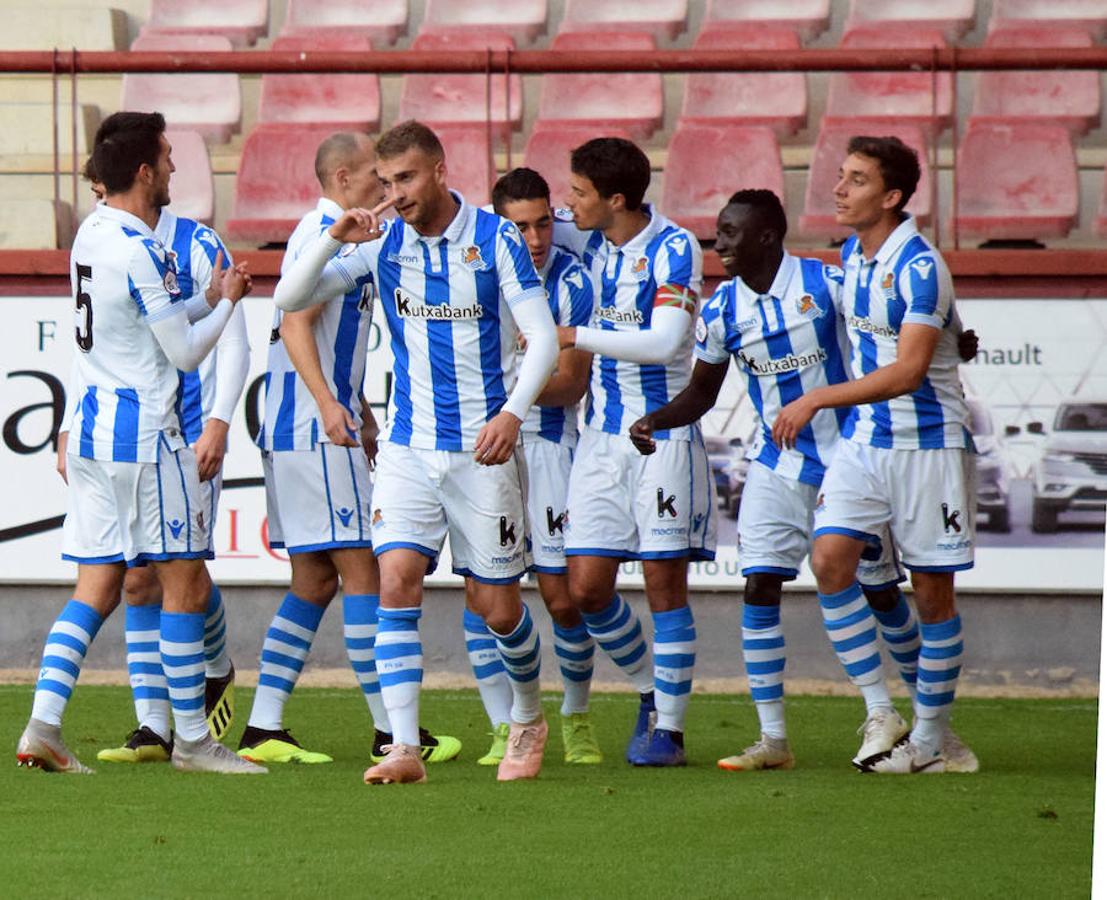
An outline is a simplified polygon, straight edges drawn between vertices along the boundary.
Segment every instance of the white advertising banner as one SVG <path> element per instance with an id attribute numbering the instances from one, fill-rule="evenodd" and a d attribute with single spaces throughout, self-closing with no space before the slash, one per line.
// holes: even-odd
<path id="1" fill-rule="evenodd" d="M 961 367 L 978 446 L 978 545 L 975 569 L 958 574 L 958 585 L 978 591 L 1101 591 L 1104 566 L 1104 507 L 1107 500 L 1107 300 L 959 300 L 962 320 L 981 337 L 978 359 Z M 76 568 L 60 559 L 60 526 L 65 507 L 65 485 L 54 469 L 56 428 L 62 416 L 72 345 L 73 300 L 61 297 L 3 297 L 2 366 L 0 381 L 0 493 L 0 582 L 71 582 Z M 232 425 L 218 520 L 213 575 L 219 582 L 287 584 L 289 575 L 286 555 L 268 549 L 260 458 L 251 438 L 258 425 L 262 378 L 271 326 L 272 300 L 253 296 L 244 301 L 253 353 L 247 387 Z M 693 564 L 690 580 L 695 588 L 735 590 L 740 581 L 735 522 L 747 465 L 742 457 L 753 426 L 752 406 L 732 368 L 717 407 L 703 420 L 719 501 L 719 550 L 716 562 Z M 382 421 L 390 383 L 390 354 L 381 325 L 374 324 L 364 389 Z M 429 582 L 441 584 L 461 583 L 450 571 L 448 550 Z M 628 562 L 621 575 L 628 585 L 641 585 L 639 566 Z M 796 584 L 813 587 L 812 575 L 805 570 Z"/>

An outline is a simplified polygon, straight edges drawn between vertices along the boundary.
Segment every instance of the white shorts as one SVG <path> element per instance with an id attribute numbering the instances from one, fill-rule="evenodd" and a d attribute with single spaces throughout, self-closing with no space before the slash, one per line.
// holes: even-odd
<path id="1" fill-rule="evenodd" d="M 155 561 L 210 558 L 210 508 L 202 500 L 194 452 L 188 447 L 172 451 L 164 441 L 159 442 L 157 462 L 149 463 L 101 461 L 70 454 L 67 459 L 68 494 L 67 513 L 63 528 L 63 559 L 84 564 L 102 564 L 124 562 L 131 567 Z"/>
<path id="2" fill-rule="evenodd" d="M 525 434 L 523 438 L 522 450 L 526 469 L 526 507 L 529 548 L 532 558 L 532 570 L 541 573 L 559 574 L 566 573 L 564 524 L 566 516 L 569 478 L 574 456 L 573 448 L 564 444 L 555 443 L 533 434 Z"/>
<path id="3" fill-rule="evenodd" d="M 317 444 L 313 450 L 286 450 L 263 453 L 263 465 L 265 473 L 269 543 L 271 548 L 285 548 L 290 555 L 301 553 L 358 547 L 372 548 L 371 519 L 372 485 L 368 461 L 361 447 L 344 447 L 325 442 Z"/>
<path id="4" fill-rule="evenodd" d="M 877 448 L 847 440 L 838 442 L 834 457 L 825 476 L 815 514 L 815 537 L 825 533 L 842 533 L 874 543 L 880 539 L 881 526 L 888 523 L 905 565 L 911 570 L 941 572 L 967 569 L 973 566 L 975 538 L 976 502 L 974 461 L 970 452 L 957 448 L 914 450 Z"/>
<path id="5" fill-rule="evenodd" d="M 820 488 L 784 476 L 754 460 L 750 465 L 743 489 L 738 521 L 739 555 L 743 577 L 759 572 L 781 575 L 786 580 L 794 579 L 811 546 L 814 512 Z M 862 585 L 871 588 L 887 587 L 905 580 L 887 524 L 880 527 L 880 546 L 873 546 L 865 551 L 866 558 L 858 566 L 858 579 Z"/>
<path id="6" fill-rule="evenodd" d="M 625 435 L 614 435 L 585 427 L 578 444 L 569 483 L 569 496 L 565 535 L 566 556 L 604 556 L 643 560 L 688 557 L 694 560 L 714 560 L 716 540 L 715 489 L 705 448 L 697 428 L 692 441 L 658 440 L 655 453 L 642 456 Z"/>
<path id="7" fill-rule="evenodd" d="M 454 572 L 486 583 L 501 584 L 517 582 L 528 567 L 525 551 L 526 523 L 519 452 L 503 465 L 485 467 L 475 462 L 470 451 L 445 451 L 413 448 L 383 441 L 378 454 L 372 520 L 374 546 L 378 555 L 400 548 L 413 549 L 429 557 L 432 569 L 448 533 Z"/>
<path id="8" fill-rule="evenodd" d="M 216 525 L 219 501 L 220 501 L 223 479 L 222 466 L 211 480 L 200 482 L 199 500 L 201 508 L 205 510 L 205 522 L 208 528 L 208 542 L 214 553 L 215 543 L 213 531 Z"/>

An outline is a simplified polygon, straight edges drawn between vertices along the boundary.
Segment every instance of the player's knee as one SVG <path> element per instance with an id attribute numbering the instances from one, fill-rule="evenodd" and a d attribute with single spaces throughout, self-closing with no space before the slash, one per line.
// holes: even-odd
<path id="1" fill-rule="evenodd" d="M 856 560 L 851 563 L 831 542 L 821 542 L 817 539 L 811 551 L 811 568 L 822 591 L 833 592 L 845 589 L 855 580 Z"/>
<path id="2" fill-rule="evenodd" d="M 746 579 L 744 590 L 744 602 L 748 604 L 761 605 L 780 605 L 782 594 L 783 577 L 777 574 L 762 572 L 751 573 Z"/>
<path id="3" fill-rule="evenodd" d="M 611 600 L 611 589 L 606 585 L 600 585 L 585 573 L 574 573 L 570 568 L 569 581 L 569 595 L 572 605 L 583 612 L 596 612 L 604 608 Z"/>
<path id="4" fill-rule="evenodd" d="M 869 588 L 862 586 L 867 602 L 872 609 L 881 612 L 888 612 L 894 609 L 899 604 L 900 591 L 898 585 L 893 585 L 876 589 Z"/>

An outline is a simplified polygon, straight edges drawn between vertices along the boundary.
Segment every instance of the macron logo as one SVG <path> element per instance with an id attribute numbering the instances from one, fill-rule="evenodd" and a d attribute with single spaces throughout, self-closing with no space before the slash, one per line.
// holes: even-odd
<path id="1" fill-rule="evenodd" d="M 678 256 L 683 256 L 685 251 L 687 248 L 687 240 L 683 237 L 677 237 L 669 240 L 666 245 L 670 249 Z"/>
<path id="2" fill-rule="evenodd" d="M 910 265 L 917 273 L 921 279 L 926 280 L 928 279 L 934 267 L 933 261 L 924 258 L 914 262 Z"/>
<path id="3" fill-rule="evenodd" d="M 421 319 L 431 321 L 446 321 L 479 319 L 483 317 L 484 309 L 480 302 L 475 302 L 469 306 L 463 307 L 454 307 L 447 304 L 431 305 L 421 303 L 405 293 L 399 288 L 395 288 L 396 311 L 398 315 L 404 318 Z"/>

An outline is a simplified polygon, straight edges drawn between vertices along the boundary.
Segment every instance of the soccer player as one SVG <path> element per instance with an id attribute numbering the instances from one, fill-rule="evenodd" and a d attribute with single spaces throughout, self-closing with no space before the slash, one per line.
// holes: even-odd
<path id="1" fill-rule="evenodd" d="M 778 446 L 793 447 L 818 411 L 853 407 L 843 427 L 843 437 L 824 479 L 816 512 L 812 565 L 828 628 L 839 655 L 859 665 L 856 633 L 866 627 L 866 609 L 856 577 L 857 563 L 887 522 L 910 573 L 922 625 L 914 724 L 908 739 L 880 758 L 859 761 L 864 770 L 890 773 L 943 772 L 947 767 L 943 750 L 963 654 L 961 622 L 955 606 L 954 572 L 972 567 L 976 510 L 968 416 L 957 368 L 959 361 L 952 279 L 941 256 L 918 231 L 914 219 L 903 210 L 918 185 L 920 171 L 916 153 L 895 138 L 857 136 L 850 141 L 835 189 L 838 222 L 855 230 L 842 249 L 844 277 L 843 299 L 854 380 L 814 389 L 786 404 L 774 421 L 771 434 Z M 866 700 L 887 691 L 882 680 L 868 686 Z"/>
<path id="2" fill-rule="evenodd" d="M 826 466 L 832 457 L 844 416 L 827 410 L 816 415 L 791 449 L 779 449 L 769 437 L 769 425 L 783 404 L 809 390 L 848 379 L 848 347 L 840 314 L 842 271 L 813 259 L 793 257 L 782 247 L 788 224 L 779 198 L 769 190 L 742 190 L 733 195 L 718 216 L 715 246 L 729 277 L 704 306 L 696 325 L 696 363 L 689 385 L 670 403 L 631 425 L 631 438 L 642 453 L 655 452 L 654 432 L 693 423 L 715 405 L 732 356 L 747 381 L 747 390 L 757 414 L 758 431 L 747 455 L 751 462 L 738 519 L 744 593 L 742 653 L 761 726 L 761 738 L 741 753 L 719 761 L 720 768 L 736 771 L 793 767 L 795 761 L 787 737 L 783 703 L 784 637 L 779 623 L 783 582 L 794 580 L 810 548 L 813 514 Z M 880 530 L 881 545 L 860 559 L 857 576 L 908 687 L 914 687 L 919 642 L 917 620 L 897 585 L 903 580 L 886 527 Z M 861 760 L 888 750 L 905 733 L 906 725 L 892 708 L 872 709 L 863 729 L 865 744 L 857 754 Z M 881 676 L 880 668 L 859 671 L 851 661 L 845 668 L 851 678 Z"/>
<path id="3" fill-rule="evenodd" d="M 641 456 L 628 438 L 629 424 L 666 404 L 687 385 L 691 368 L 692 330 L 702 278 L 702 252 L 697 240 L 642 201 L 650 179 L 649 158 L 631 142 L 616 138 L 599 138 L 581 145 L 572 152 L 569 207 L 579 230 L 602 230 L 605 240 L 596 246 L 591 269 L 598 296 L 593 327 L 559 327 L 560 346 L 594 353 L 591 390 L 583 432 L 570 476 L 566 544 L 570 593 L 594 639 L 623 671 L 641 695 L 638 718 L 626 755 L 633 765 L 674 766 L 684 765 L 683 730 L 695 656 L 695 627 L 687 596 L 688 559 L 714 557 L 714 497 L 701 435 L 695 425 L 656 432 L 657 453 Z M 619 564 L 626 559 L 642 559 L 646 591 L 654 623 L 654 665 L 651 673 L 639 619 L 615 590 Z"/>
<path id="4" fill-rule="evenodd" d="M 537 776 L 548 730 L 540 708 L 538 635 L 517 584 L 525 569 L 523 500 L 516 451 L 521 424 L 552 372 L 557 358 L 557 340 L 545 294 L 519 231 L 508 221 L 473 207 L 448 189 L 446 160 L 439 138 L 425 125 L 409 120 L 384 133 L 377 143 L 377 173 L 402 221 L 383 227 L 372 210 L 349 210 L 306 249 L 279 282 L 274 299 L 283 310 L 306 308 L 364 283 L 375 286 L 387 316 L 394 359 L 393 415 L 378 460 L 373 506 L 373 538 L 381 569 L 380 624 L 376 648 L 382 695 L 392 724 L 394 742 L 384 760 L 364 773 L 367 783 L 417 782 L 426 779 L 418 742 L 418 705 L 422 671 L 422 646 L 418 632 L 423 578 L 449 533 L 455 571 L 466 577 L 473 606 L 493 633 L 511 679 L 514 695 L 508 749 L 498 768 L 499 781 Z M 515 367 L 516 326 L 527 342 L 523 360 Z"/>
<path id="5" fill-rule="evenodd" d="M 369 330 L 376 293 L 373 283 L 364 277 L 317 306 L 294 312 L 276 310 L 268 357 L 264 423 L 258 437 L 265 473 L 270 546 L 286 548 L 291 560 L 291 585 L 268 629 L 262 649 L 259 682 L 249 722 L 240 740 L 239 755 L 262 762 L 330 763 L 329 755 L 304 749 L 283 725 L 283 710 L 301 672 L 323 614 L 342 582 L 344 635 L 348 654 L 375 722 L 374 754 L 391 741 L 389 717 L 381 699 L 374 654 L 379 601 L 379 576 L 370 531 L 372 489 L 370 467 L 376 454 L 377 425 L 362 392 Z M 373 204 L 382 197 L 372 140 L 364 134 L 336 133 L 320 143 L 314 166 L 323 193 L 315 208 L 303 217 L 290 238 L 282 266 L 282 274 L 349 208 Z M 429 762 L 453 759 L 462 748 L 457 738 L 420 733 L 420 751 Z"/>
<path id="6" fill-rule="evenodd" d="M 209 533 L 201 503 L 195 454 L 187 445 L 178 408 L 178 370 L 193 371 L 211 350 L 248 285 L 242 269 L 228 268 L 222 277 L 222 297 L 204 320 L 189 326 L 174 261 L 154 233 L 160 209 L 169 203 L 168 186 L 173 167 L 163 117 L 157 113 L 125 113 L 111 115 L 100 128 L 105 137 L 94 144 L 92 167 L 105 187 L 106 198 L 81 225 L 71 253 L 71 275 L 77 312 L 75 385 L 80 398 L 75 408 L 67 463 L 69 507 L 63 533 L 63 557 L 78 563 L 77 588 L 47 637 L 31 718 L 18 744 L 19 763 L 64 772 L 90 773 L 65 746 L 60 731 L 62 717 L 88 647 L 105 619 L 118 604 L 127 566 L 153 564 L 164 592 L 158 642 L 176 729 L 171 761 L 178 769 L 236 774 L 264 773 L 265 769 L 241 759 L 211 737 L 204 715 L 204 612 L 213 589 L 203 561 L 209 554 Z"/>
<path id="7" fill-rule="evenodd" d="M 526 507 L 528 534 L 539 591 L 554 624 L 554 641 L 563 683 L 561 722 L 565 762 L 573 764 L 597 764 L 603 761 L 588 712 L 595 645 L 569 595 L 564 545 L 564 525 L 569 475 L 577 439 L 577 405 L 587 388 L 591 359 L 588 353 L 569 349 L 560 352 L 556 370 L 521 427 L 523 453 L 527 475 Z M 549 308 L 556 324 L 585 325 L 592 319 L 593 293 L 591 281 L 575 254 L 553 244 L 554 220 L 548 184 L 537 171 L 519 167 L 499 178 L 492 191 L 493 210 L 517 226 L 548 296 Z M 467 608 L 464 618 L 466 643 L 481 695 L 493 725 L 494 746 L 478 763 L 490 765 L 502 758 L 507 736 L 511 698 L 509 680 L 491 635 L 478 615 Z"/>

